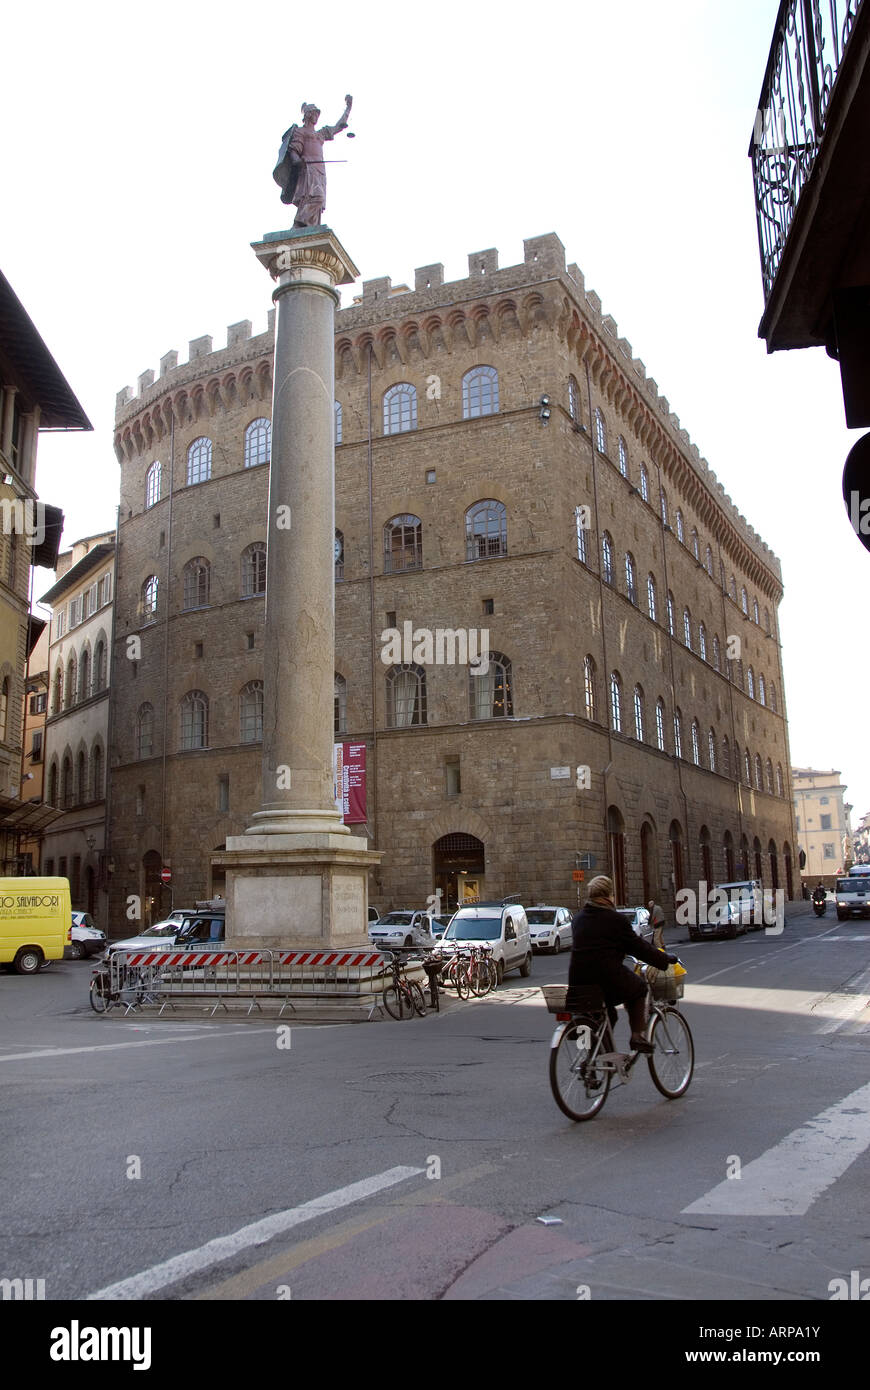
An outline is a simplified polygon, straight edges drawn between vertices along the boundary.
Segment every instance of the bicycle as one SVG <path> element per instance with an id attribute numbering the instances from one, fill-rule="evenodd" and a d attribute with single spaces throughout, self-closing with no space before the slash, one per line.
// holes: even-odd
<path id="1" fill-rule="evenodd" d="M 471 991 L 470 974 L 470 959 L 467 951 L 456 948 L 453 954 L 443 967 L 442 977 L 445 984 L 456 989 L 458 998 L 463 999 L 468 997 Z"/>
<path id="2" fill-rule="evenodd" d="M 111 967 L 108 961 L 104 961 L 94 968 L 89 988 L 89 1002 L 95 1013 L 102 1014 L 114 1007 L 124 1006 L 127 1014 L 144 1004 L 160 1003 L 160 995 L 149 987 L 138 968 L 134 967 L 122 968 L 118 973 L 118 984 L 113 988 Z"/>
<path id="3" fill-rule="evenodd" d="M 492 959 L 492 947 L 486 944 L 470 947 L 470 958 L 468 974 L 470 991 L 480 998 L 496 988 L 498 981 L 497 967 Z"/>
<path id="4" fill-rule="evenodd" d="M 689 1024 L 672 1002 L 683 995 L 682 979 L 652 976 L 650 1019 L 644 1034 L 655 1050 L 651 1054 L 615 1051 L 611 1024 L 601 989 L 592 985 L 573 990 L 571 1012 L 567 1010 L 565 986 L 542 987 L 549 1011 L 556 1014 L 559 1023 L 550 1042 L 549 1077 L 554 1100 L 566 1116 L 576 1122 L 594 1118 L 604 1105 L 614 1077 L 618 1078 L 617 1085 L 627 1085 L 636 1060 L 645 1055 L 653 1083 L 666 1099 L 678 1099 L 687 1091 L 694 1071 L 694 1044 Z M 645 976 L 647 968 L 637 963 Z"/>
<path id="5" fill-rule="evenodd" d="M 383 990 L 383 1004 L 390 1016 L 397 1020 L 413 1017 L 415 1012 L 420 1016 L 425 1016 L 427 1009 L 424 995 L 420 984 L 415 981 L 408 981 L 403 972 L 403 967 L 396 954 L 384 952 L 393 977 L 392 983 Z"/>

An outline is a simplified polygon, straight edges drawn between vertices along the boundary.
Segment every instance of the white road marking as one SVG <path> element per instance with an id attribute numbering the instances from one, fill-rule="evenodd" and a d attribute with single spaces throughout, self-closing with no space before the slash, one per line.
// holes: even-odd
<path id="1" fill-rule="evenodd" d="M 4 1055 L 0 1052 L 0 1064 L 11 1061 L 28 1060 L 85 1053 L 90 1053 L 132 1048 L 140 1048 L 180 1042 L 178 1034 L 174 1032 L 172 1036 L 146 1039 L 135 1041 L 39 1050 Z M 244 1028 L 184 1037 L 184 1043 L 233 1035 L 275 1033 L 274 1027 L 252 1029 Z"/>
<path id="2" fill-rule="evenodd" d="M 716 1214 L 740 1216 L 803 1215 L 824 1191 L 835 1182 L 870 1145 L 870 1087 L 869 1083 L 821 1113 L 744 1167 L 740 1177 L 723 1181 L 698 1200 L 683 1209 L 682 1214 Z"/>
<path id="3" fill-rule="evenodd" d="M 298 1225 L 352 1204 L 425 1172 L 425 1168 L 400 1166 L 336 1190 L 291 1209 L 276 1213 L 246 1226 L 227 1236 L 215 1238 L 199 1248 L 181 1254 L 128 1278 L 88 1295 L 89 1300 L 141 1299 L 165 1287 L 238 1254 L 250 1247 L 260 1245 Z"/>

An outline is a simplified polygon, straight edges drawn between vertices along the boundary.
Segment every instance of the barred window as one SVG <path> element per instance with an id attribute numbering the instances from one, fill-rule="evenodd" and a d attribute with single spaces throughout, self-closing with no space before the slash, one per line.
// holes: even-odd
<path id="1" fill-rule="evenodd" d="M 469 666 L 469 683 L 470 713 L 472 719 L 487 719 L 513 716 L 511 662 L 502 653 L 490 651 L 487 673 L 476 674 L 473 668 Z"/>
<path id="2" fill-rule="evenodd" d="M 656 705 L 656 735 L 657 745 L 660 751 L 665 751 L 664 714 L 664 704 L 663 699 L 659 698 Z"/>
<path id="3" fill-rule="evenodd" d="M 649 475 L 645 464 L 641 464 L 640 475 L 640 490 L 643 501 L 649 503 Z"/>
<path id="4" fill-rule="evenodd" d="M 384 527 L 384 574 L 395 573 L 422 568 L 422 523 L 419 517 L 408 514 L 392 518 Z"/>
<path id="5" fill-rule="evenodd" d="M 784 787 L 782 767 L 778 763 L 776 773 L 776 791 L 779 796 L 784 796 Z"/>
<path id="6" fill-rule="evenodd" d="M 606 427 L 603 415 L 599 407 L 595 407 L 594 417 L 596 444 L 598 451 L 602 454 L 607 454 L 607 448 Z"/>
<path id="7" fill-rule="evenodd" d="M 707 571 L 710 577 L 713 578 L 713 553 L 709 544 L 706 548 L 705 565 Z"/>
<path id="8" fill-rule="evenodd" d="M 388 389 L 383 398 L 383 435 L 392 435 L 417 429 L 417 398 L 416 389 L 408 383 L 400 383 Z"/>
<path id="9" fill-rule="evenodd" d="M 576 423 L 579 421 L 580 405 L 579 388 L 576 380 L 572 374 L 568 380 L 568 405 L 570 418 Z"/>
<path id="10" fill-rule="evenodd" d="M 704 625 L 702 622 L 699 626 L 699 652 L 702 660 L 707 661 L 707 643 L 706 630 Z"/>
<path id="11" fill-rule="evenodd" d="M 747 693 L 751 699 L 755 699 L 755 681 L 753 669 L 750 665 L 747 672 Z"/>
<path id="12" fill-rule="evenodd" d="M 639 742 L 644 742 L 644 694 L 641 685 L 636 685 L 634 691 L 634 704 L 635 736 Z"/>
<path id="13" fill-rule="evenodd" d="M 610 695 L 611 725 L 614 731 L 621 732 L 622 726 L 621 691 L 621 680 L 618 672 L 612 672 L 610 678 Z"/>
<path id="14" fill-rule="evenodd" d="M 753 620 L 755 624 L 759 624 L 759 607 L 758 603 L 757 598 L 753 598 Z"/>
<path id="15" fill-rule="evenodd" d="M 575 508 L 575 516 L 577 543 L 577 557 L 584 565 L 587 561 L 587 546 L 586 529 L 583 524 L 584 510 L 580 505 Z"/>
<path id="16" fill-rule="evenodd" d="M 730 743 L 726 734 L 722 740 L 722 773 L 730 778 L 731 775 Z"/>
<path id="17" fill-rule="evenodd" d="M 269 463 L 271 455 L 271 422 L 265 418 L 259 418 L 250 423 L 246 428 L 244 440 L 244 466 L 247 468 Z"/>
<path id="18" fill-rule="evenodd" d="M 647 590 L 648 608 L 649 616 L 653 621 L 657 621 L 657 591 L 656 582 L 654 576 L 650 573 L 647 580 Z"/>
<path id="19" fill-rule="evenodd" d="M 210 578 L 210 564 L 204 557 L 197 557 L 186 564 L 183 571 L 183 609 L 187 610 L 207 606 L 209 602 Z"/>
<path id="20" fill-rule="evenodd" d="M 662 487 L 660 495 L 660 499 L 661 517 L 663 524 L 668 525 L 669 521 L 669 513 L 667 496 L 665 491 Z"/>
<path id="21" fill-rule="evenodd" d="M 141 593 L 141 605 L 143 621 L 147 622 L 155 618 L 157 613 L 158 599 L 158 580 L 156 576 L 150 575 L 143 585 Z"/>
<path id="22" fill-rule="evenodd" d="M 145 502 L 146 510 L 154 506 L 160 500 L 161 486 L 161 475 L 162 471 L 160 461 L 154 461 L 149 468 L 146 475 Z"/>
<path id="23" fill-rule="evenodd" d="M 741 608 L 743 613 L 748 616 L 748 595 L 745 586 L 741 590 Z"/>
<path id="24" fill-rule="evenodd" d="M 466 511 L 466 557 L 469 561 L 507 554 L 506 508 L 500 501 L 486 500 L 475 504 Z"/>
<path id="25" fill-rule="evenodd" d="M 686 647 L 691 650 L 692 648 L 692 632 L 691 617 L 689 609 L 685 607 L 683 616 L 684 630 L 684 642 Z"/>
<path id="26" fill-rule="evenodd" d="M 393 728 L 400 728 L 427 725 L 425 670 L 417 665 L 405 664 L 391 668 L 386 675 L 386 686 L 387 726 Z"/>
<path id="27" fill-rule="evenodd" d="M 343 533 L 336 528 L 334 535 L 334 549 L 335 581 L 343 580 L 344 576 L 344 540 Z"/>
<path id="28" fill-rule="evenodd" d="M 602 537 L 602 555 L 603 575 L 604 581 L 608 584 L 613 584 L 613 550 L 612 541 L 609 533 L 605 531 Z"/>
<path id="29" fill-rule="evenodd" d="M 499 409 L 499 391 L 498 374 L 495 368 L 488 366 L 478 366 L 466 373 L 462 379 L 462 398 L 463 418 L 468 419 L 497 413 Z"/>
<path id="30" fill-rule="evenodd" d="M 675 633 L 675 608 L 674 599 L 672 593 L 668 590 L 667 601 L 667 613 L 668 631 L 672 637 Z"/>
<path id="31" fill-rule="evenodd" d="M 691 730 L 692 754 L 692 758 L 695 765 L 700 765 L 699 725 L 697 719 L 692 721 Z"/>
<path id="32" fill-rule="evenodd" d="M 755 783 L 756 789 L 760 791 L 763 790 L 762 771 L 762 763 L 760 755 L 756 754 L 754 760 Z"/>
<path id="33" fill-rule="evenodd" d="M 694 558 L 700 562 L 699 539 L 697 530 L 693 528 L 691 535 L 691 546 Z"/>
<path id="34" fill-rule="evenodd" d="M 773 712 L 777 712 L 777 700 L 776 687 L 775 683 L 771 680 L 769 692 L 769 707 Z"/>
<path id="35" fill-rule="evenodd" d="M 710 771 L 716 772 L 716 739 L 714 730 L 711 728 L 708 734 L 708 754 Z"/>
<path id="36" fill-rule="evenodd" d="M 627 448 L 625 440 L 622 436 L 618 437 L 618 464 L 620 473 L 626 479 L 628 475 L 628 469 Z"/>
<path id="37" fill-rule="evenodd" d="M 596 666 L 593 658 L 588 654 L 584 660 L 584 690 L 585 712 L 586 718 L 592 721 L 596 721 L 596 684 L 595 680 Z"/>
<path id="38" fill-rule="evenodd" d="M 150 703 L 145 703 L 138 709 L 136 724 L 136 742 L 137 758 L 141 759 L 150 758 L 153 754 L 154 709 Z"/>
<path id="39" fill-rule="evenodd" d="M 759 672 L 758 681 L 758 697 L 759 701 L 762 706 L 766 706 L 766 692 L 765 679 L 763 674 Z"/>
<path id="40" fill-rule="evenodd" d="M 774 782 L 772 762 L 768 759 L 765 765 L 765 783 L 767 792 L 772 795 L 774 792 Z"/>
<path id="41" fill-rule="evenodd" d="M 212 469 L 212 441 L 205 437 L 200 437 L 190 445 L 187 455 L 187 485 L 197 484 L 210 478 Z"/>
<path id="42" fill-rule="evenodd" d="M 717 633 L 713 638 L 713 663 L 715 671 L 721 671 L 721 654 L 720 641 Z"/>
<path id="43" fill-rule="evenodd" d="M 637 605 L 637 595 L 635 569 L 635 565 L 633 557 L 630 552 L 626 552 L 625 561 L 626 592 L 631 603 Z"/>
<path id="44" fill-rule="evenodd" d="M 240 693 L 239 702 L 240 726 L 241 743 L 261 742 L 263 737 L 263 698 L 264 686 L 262 681 L 256 679 L 244 686 Z"/>
<path id="45" fill-rule="evenodd" d="M 182 751 L 207 748 L 208 744 L 208 698 L 202 691 L 190 691 L 181 700 L 181 732 L 180 747 Z"/>
<path id="46" fill-rule="evenodd" d="M 674 716 L 674 748 L 675 754 L 678 758 L 682 758 L 682 718 L 680 710 L 676 709 Z"/>
<path id="47" fill-rule="evenodd" d="M 677 509 L 676 518 L 675 522 L 677 539 L 682 543 L 684 543 L 684 522 L 682 513 L 680 509 Z"/>
<path id="48" fill-rule="evenodd" d="M 242 597 L 248 597 L 262 595 L 266 593 L 266 542 L 255 542 L 247 547 L 241 556 L 241 575 Z"/>

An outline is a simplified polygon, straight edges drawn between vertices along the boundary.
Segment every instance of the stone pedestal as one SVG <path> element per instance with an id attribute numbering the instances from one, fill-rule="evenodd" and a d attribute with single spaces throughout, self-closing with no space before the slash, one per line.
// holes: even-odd
<path id="1" fill-rule="evenodd" d="M 368 849 L 368 840 L 350 835 L 335 804 L 333 786 L 334 614 L 334 310 L 339 301 L 335 286 L 353 282 L 359 272 L 329 227 L 316 227 L 269 234 L 252 248 L 278 285 L 272 296 L 277 306 L 274 368 L 265 619 L 263 778 L 262 801 L 244 835 L 228 838 L 226 850 L 212 858 L 226 869 L 227 937 L 231 946 L 291 947 L 362 944 L 367 942 L 367 874 L 383 856 Z"/>

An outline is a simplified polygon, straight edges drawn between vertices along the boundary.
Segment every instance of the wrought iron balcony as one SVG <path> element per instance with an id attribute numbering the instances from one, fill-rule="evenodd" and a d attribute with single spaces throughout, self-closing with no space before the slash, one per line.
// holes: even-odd
<path id="1" fill-rule="evenodd" d="M 805 185 L 810 181 L 833 108 L 832 103 L 840 74 L 848 65 L 850 49 L 863 10 L 869 11 L 865 0 L 781 0 L 750 146 L 765 304 L 771 299 L 788 239 Z"/>

